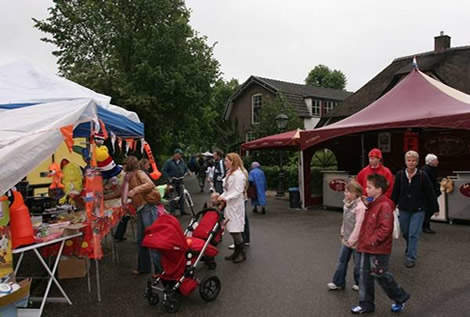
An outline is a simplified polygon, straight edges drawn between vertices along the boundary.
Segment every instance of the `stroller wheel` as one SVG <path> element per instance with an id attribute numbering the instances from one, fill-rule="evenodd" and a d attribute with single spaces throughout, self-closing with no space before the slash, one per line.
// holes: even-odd
<path id="1" fill-rule="evenodd" d="M 206 276 L 201 282 L 199 286 L 199 290 L 201 298 L 206 301 L 208 302 L 212 301 L 216 299 L 219 293 L 221 288 L 221 284 L 220 280 L 217 276 L 213 275 L 211 276 Z"/>
<path id="2" fill-rule="evenodd" d="M 179 309 L 180 303 L 176 297 L 176 295 L 175 293 L 171 293 L 167 295 L 163 302 L 163 305 L 165 309 L 168 313 L 176 313 Z"/>
<path id="3" fill-rule="evenodd" d="M 147 296 L 148 303 L 154 306 L 158 304 L 159 302 L 159 295 L 157 293 L 153 293 L 151 290 L 147 295 L 146 298 Z"/>

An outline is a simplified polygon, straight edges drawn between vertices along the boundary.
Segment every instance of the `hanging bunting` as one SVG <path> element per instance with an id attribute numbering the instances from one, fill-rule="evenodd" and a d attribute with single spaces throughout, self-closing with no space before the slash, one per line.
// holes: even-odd
<path id="1" fill-rule="evenodd" d="M 127 139 L 124 140 L 126 144 L 125 145 L 125 155 L 127 156 L 130 146 L 129 140 Z"/>
<path id="2" fill-rule="evenodd" d="M 117 139 L 118 139 L 118 147 L 120 152 L 122 153 L 122 140 L 119 136 Z"/>
<path id="3" fill-rule="evenodd" d="M 70 125 L 60 128 L 60 130 L 63 136 L 64 136 L 64 140 L 70 153 L 72 153 L 74 144 L 73 135 L 73 125 Z"/>
<path id="4" fill-rule="evenodd" d="M 134 140 L 132 139 L 125 139 L 126 143 L 126 154 L 128 150 L 132 150 L 133 148 Z"/>
<path id="5" fill-rule="evenodd" d="M 113 153 L 116 152 L 115 145 L 116 140 L 116 136 L 113 132 L 109 132 L 111 133 L 111 143 L 113 151 Z"/>

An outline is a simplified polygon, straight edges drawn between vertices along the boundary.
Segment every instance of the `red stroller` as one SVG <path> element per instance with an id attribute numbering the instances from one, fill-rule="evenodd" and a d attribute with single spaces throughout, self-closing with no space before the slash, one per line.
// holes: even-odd
<path id="1" fill-rule="evenodd" d="M 170 215 L 161 215 L 147 230 L 142 245 L 159 251 L 163 271 L 158 278 L 150 278 L 147 283 L 145 296 L 150 304 L 157 305 L 159 301 L 159 295 L 155 291 L 163 292 L 163 306 L 167 312 L 177 312 L 180 305 L 179 296 L 189 296 L 199 285 L 199 291 L 201 298 L 208 302 L 215 300 L 220 292 L 221 286 L 220 279 L 214 275 L 209 275 L 200 280 L 196 278 L 195 273 L 196 267 L 204 257 L 211 259 L 214 264 L 213 259 L 218 253 L 218 249 L 214 245 L 216 236 L 220 240 L 222 229 L 219 212 L 215 209 L 205 209 L 196 215 L 192 220 L 190 225 L 196 223 L 195 218 L 200 219 L 199 224 L 193 231 L 193 237 L 185 236 L 177 219 Z M 214 211 L 218 216 L 213 225 L 209 227 L 209 218 L 214 219 Z M 206 239 L 198 238 L 206 235 Z"/>

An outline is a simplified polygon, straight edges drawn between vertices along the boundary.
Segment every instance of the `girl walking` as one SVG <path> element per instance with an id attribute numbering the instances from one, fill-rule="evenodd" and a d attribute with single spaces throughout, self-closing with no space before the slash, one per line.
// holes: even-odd
<path id="1" fill-rule="evenodd" d="M 362 200 L 362 196 L 363 192 L 360 184 L 354 180 L 351 180 L 346 186 L 344 194 L 345 195 L 343 211 L 343 221 L 341 229 L 341 241 L 342 245 L 340 251 L 339 258 L 339 262 L 331 283 L 326 284 L 330 290 L 335 290 L 344 289 L 346 282 L 346 277 L 349 260 L 353 256 L 355 266 L 354 267 L 354 279 L 355 283 L 352 288 L 357 291 L 359 290 L 360 258 L 360 253 L 357 252 L 356 248 L 366 208 Z"/>

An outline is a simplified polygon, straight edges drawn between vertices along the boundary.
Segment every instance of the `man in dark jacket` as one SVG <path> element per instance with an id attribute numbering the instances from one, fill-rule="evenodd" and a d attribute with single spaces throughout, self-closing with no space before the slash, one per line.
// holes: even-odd
<path id="1" fill-rule="evenodd" d="M 393 214 L 394 206 L 393 202 L 385 195 L 388 185 L 388 181 L 383 175 L 377 174 L 372 174 L 367 177 L 367 196 L 372 200 L 368 205 L 368 209 L 365 214 L 359 237 L 357 251 L 362 253 L 360 270 L 359 301 L 359 305 L 352 307 L 351 312 L 357 314 L 372 312 L 375 310 L 375 297 L 374 278 L 379 283 L 389 298 L 395 302 L 391 307 L 392 312 L 399 312 L 403 310 L 406 302 L 411 296 L 395 281 L 393 276 L 388 270 L 388 264 L 392 248 L 392 236 L 394 224 L 394 218 Z"/>
<path id="2" fill-rule="evenodd" d="M 213 182 L 215 190 L 217 193 L 222 194 L 224 190 L 223 189 L 223 178 L 225 178 L 226 172 L 225 166 L 223 160 L 223 154 L 221 151 L 217 150 L 214 153 L 214 161 L 215 159 L 214 168 L 214 173 L 212 182 Z"/>
<path id="3" fill-rule="evenodd" d="M 176 149 L 172 157 L 166 161 L 162 169 L 162 174 L 164 178 L 168 180 L 172 184 L 175 191 L 178 197 L 182 197 L 183 192 L 183 181 L 182 177 L 189 171 L 186 164 L 182 158 L 184 153 L 181 149 Z M 178 201 L 179 208 L 181 215 L 188 215 L 189 213 L 185 212 L 184 207 L 184 199 L 182 198 Z M 175 208 L 174 204 L 170 204 L 170 213 L 175 215 Z"/>
<path id="4" fill-rule="evenodd" d="M 433 189 L 435 193 L 437 199 L 441 195 L 440 186 L 437 180 L 437 167 L 439 163 L 437 155 L 432 154 L 427 154 L 425 158 L 425 165 L 420 169 L 427 174 L 433 186 Z M 430 226 L 430 220 L 433 215 L 438 215 L 437 213 L 433 214 L 428 211 L 427 210 L 423 224 L 423 232 L 426 233 L 435 234 L 435 231 L 432 230 Z"/>
<path id="5" fill-rule="evenodd" d="M 405 254 L 405 263 L 406 267 L 410 268 L 414 267 L 417 256 L 417 248 L 419 236 L 422 229 L 424 218 L 427 211 L 432 214 L 439 211 L 439 207 L 437 201 L 431 182 L 427 174 L 416 168 L 419 160 L 419 154 L 414 151 L 408 151 L 405 155 L 405 160 L 406 168 L 400 171 L 396 174 L 395 183 L 392 194 L 392 199 L 398 207 L 400 215 L 400 225 L 401 231 L 407 243 Z"/>

